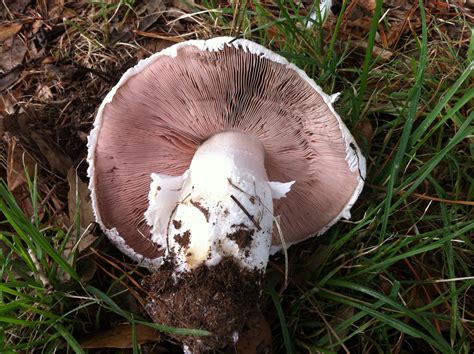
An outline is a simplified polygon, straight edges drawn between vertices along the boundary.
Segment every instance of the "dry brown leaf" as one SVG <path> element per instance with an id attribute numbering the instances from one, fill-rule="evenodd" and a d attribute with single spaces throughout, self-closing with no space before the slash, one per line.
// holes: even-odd
<path id="1" fill-rule="evenodd" d="M 366 10 L 371 13 L 375 10 L 376 2 L 376 0 L 359 0 L 358 2 L 359 6 L 361 6 Z"/>
<path id="2" fill-rule="evenodd" d="M 1 92 L 9 88 L 13 85 L 19 81 L 23 68 L 19 66 L 9 72 L 5 75 L 0 75 L 0 92 Z"/>
<path id="3" fill-rule="evenodd" d="M 146 11 L 146 14 L 150 15 L 152 14 L 159 13 L 165 10 L 166 8 L 165 4 L 163 0 L 148 0 L 150 1 L 145 1 L 143 5 L 138 9 L 139 13 L 142 13 Z"/>
<path id="4" fill-rule="evenodd" d="M 409 5 L 407 0 L 385 0 L 384 3 L 385 6 L 398 7 L 403 6 L 407 6 Z"/>
<path id="5" fill-rule="evenodd" d="M 69 186 L 68 199 L 68 203 L 69 217 L 71 221 L 75 220 L 77 214 L 79 214 L 80 220 L 80 226 L 85 230 L 91 223 L 95 221 L 93 213 L 90 195 L 90 192 L 86 183 L 82 182 L 77 176 L 75 167 L 71 167 L 67 174 L 67 179 Z"/>
<path id="6" fill-rule="evenodd" d="M 62 254 L 63 258 L 67 260 L 73 265 L 74 259 L 69 256 L 77 250 L 79 254 L 80 253 L 92 245 L 98 238 L 90 233 L 81 233 L 79 240 L 76 240 L 75 234 L 75 230 L 71 230 L 71 235 L 67 241 Z M 82 269 L 79 275 L 82 282 L 87 282 L 91 280 L 95 274 L 97 269 L 97 265 L 89 254 L 86 259 L 82 259 L 83 262 L 89 262 L 90 265 Z M 61 274 L 61 280 L 63 283 L 68 282 L 71 278 L 69 273 L 65 272 Z"/>
<path id="7" fill-rule="evenodd" d="M 11 24 L 0 26 L 0 42 L 3 42 L 17 34 L 21 29 L 23 25 L 20 23 L 11 23 Z"/>
<path id="8" fill-rule="evenodd" d="M 35 168 L 35 164 L 33 160 L 21 147 L 18 143 L 17 138 L 13 137 L 6 137 L 8 145 L 7 158 L 7 184 L 10 190 L 14 191 L 23 185 L 27 183 L 25 172 L 26 171 L 31 178 L 33 177 Z"/>
<path id="9" fill-rule="evenodd" d="M 31 178 L 33 178 L 35 167 L 35 162 L 21 147 L 18 143 L 17 138 L 8 135 L 4 138 L 7 143 L 7 184 L 9 189 L 12 193 L 23 212 L 27 215 L 33 215 L 33 209 L 27 184 L 27 179 L 25 175 L 25 170 Z"/>
<path id="10" fill-rule="evenodd" d="M 6 73 L 13 69 L 22 63 L 24 58 L 27 51 L 27 48 L 25 44 L 17 35 L 8 39 L 3 42 L 0 51 L 0 70 Z"/>
<path id="11" fill-rule="evenodd" d="M 48 13 L 48 17 L 51 18 L 55 18 L 59 17 L 62 13 L 64 6 L 64 0 L 47 0 L 46 5 L 47 5 Z"/>
<path id="12" fill-rule="evenodd" d="M 387 49 L 382 48 L 378 46 L 374 45 L 372 49 L 372 57 L 378 57 L 383 60 L 387 61 L 391 59 L 393 57 L 394 53 L 391 51 Z M 366 41 L 359 40 L 355 40 L 350 43 L 356 48 L 360 48 L 366 50 L 368 45 Z"/>
<path id="13" fill-rule="evenodd" d="M 94 220 L 89 190 L 86 184 L 79 179 L 73 166 L 68 170 L 67 178 L 69 186 L 68 199 L 69 220 L 65 221 L 69 226 L 72 226 L 71 235 L 66 244 L 63 251 L 63 255 L 65 259 L 69 259 L 70 254 L 76 251 L 80 253 L 92 245 L 98 238 L 88 231 L 88 227 Z M 93 269 L 87 268 L 85 273 L 81 274 L 81 278 L 87 279 L 95 273 L 96 267 L 95 262 Z M 77 236 L 77 227 L 75 222 L 78 217 L 80 218 L 79 231 L 79 240 Z M 69 281 L 69 275 L 65 273 L 64 276 L 63 281 Z"/>
<path id="14" fill-rule="evenodd" d="M 364 146 L 371 143 L 374 133 L 372 125 L 369 119 L 367 118 L 362 118 L 357 124 L 354 130 L 354 134 L 357 141 L 360 146 Z"/>
<path id="15" fill-rule="evenodd" d="M 81 283 L 87 283 L 91 281 L 95 275 L 98 269 L 97 264 L 94 258 L 95 257 L 87 257 L 87 259 L 81 259 L 82 262 L 87 262 L 86 264 L 82 263 L 82 266 L 79 274 Z"/>
<path id="16" fill-rule="evenodd" d="M 196 5 L 194 0 L 172 0 L 171 5 L 171 7 L 174 7 L 179 9 L 185 12 L 185 13 L 189 13 L 191 12 L 193 7 Z"/>
<path id="17" fill-rule="evenodd" d="M 50 167 L 55 171 L 59 173 L 64 176 L 66 176 L 70 167 L 72 166 L 72 162 L 69 156 L 50 138 L 44 134 L 40 134 L 39 132 L 33 131 L 31 133 L 31 137 L 38 147 L 40 151 L 44 156 L 47 160 Z"/>
<path id="18" fill-rule="evenodd" d="M 18 90 L 13 90 L 8 93 L 8 94 L 1 96 L 0 97 L 0 117 L 4 115 L 10 115 L 14 114 L 15 110 L 15 105 L 18 101 L 21 96 L 22 96 L 22 92 L 21 91 L 17 89 Z M 4 127 L 3 124 L 0 124 L 0 136 L 3 136 L 3 132 Z"/>
<path id="19" fill-rule="evenodd" d="M 49 100 L 53 98 L 53 95 L 50 89 L 47 85 L 41 85 L 41 84 L 37 87 L 36 94 L 35 92 L 36 97 L 46 101 L 47 100 Z"/>
<path id="20" fill-rule="evenodd" d="M 21 12 L 33 1 L 29 0 L 7 0 L 2 3 L 5 5 L 9 12 Z"/>
<path id="21" fill-rule="evenodd" d="M 81 348 L 86 349 L 113 348 L 119 348 L 123 349 L 128 348 L 132 348 L 132 324 L 123 324 L 106 331 L 98 333 L 91 338 L 81 343 Z M 159 332 L 145 325 L 137 324 L 135 327 L 136 338 L 138 344 L 143 344 L 149 342 L 157 342 L 161 340 L 161 336 Z"/>

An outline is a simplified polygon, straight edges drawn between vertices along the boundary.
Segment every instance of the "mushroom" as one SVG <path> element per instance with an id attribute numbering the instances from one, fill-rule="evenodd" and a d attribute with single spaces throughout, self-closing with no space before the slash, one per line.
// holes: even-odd
<path id="1" fill-rule="evenodd" d="M 150 287 L 154 292 L 147 310 L 155 321 L 174 326 L 200 327 L 214 333 L 208 338 L 182 340 L 190 348 L 217 347 L 235 341 L 245 322 L 257 308 L 262 282 L 269 255 L 282 249 L 282 236 L 286 247 L 324 232 L 341 218 L 350 218 L 349 212 L 362 190 L 365 176 L 365 160 L 353 138 L 332 105 L 337 95 L 329 96 L 301 70 L 279 55 L 251 41 L 226 37 L 218 37 L 210 40 L 195 40 L 179 43 L 149 57 L 127 71 L 101 104 L 88 142 L 90 187 L 96 220 L 113 243 L 123 252 L 154 272 L 150 279 Z M 280 233 L 272 225 L 278 221 Z M 207 317 L 213 310 L 217 316 Z"/>

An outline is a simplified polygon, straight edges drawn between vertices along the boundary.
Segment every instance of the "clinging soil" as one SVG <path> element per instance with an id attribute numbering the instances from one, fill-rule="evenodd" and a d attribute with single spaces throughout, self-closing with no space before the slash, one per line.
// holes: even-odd
<path id="1" fill-rule="evenodd" d="M 213 334 L 205 337 L 182 336 L 172 335 L 170 336 L 188 346 L 195 354 L 207 349 L 217 349 L 235 343 L 238 333 L 241 333 L 244 326 L 252 315 L 259 313 L 259 306 L 262 290 L 263 273 L 256 271 L 242 270 L 231 258 L 225 258 L 218 265 L 211 267 L 202 265 L 190 272 L 173 277 L 173 264 L 168 261 L 155 273 L 146 278 L 144 282 L 149 294 L 146 310 L 155 323 L 176 327 L 207 330 Z"/>

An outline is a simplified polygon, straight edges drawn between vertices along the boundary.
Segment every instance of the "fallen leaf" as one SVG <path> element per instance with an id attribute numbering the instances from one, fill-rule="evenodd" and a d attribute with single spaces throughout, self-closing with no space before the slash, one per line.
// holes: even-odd
<path id="1" fill-rule="evenodd" d="M 165 3 L 164 5 L 163 0 L 148 0 L 150 1 L 145 1 L 145 5 L 144 6 L 146 10 L 147 14 L 153 14 L 155 13 L 164 11 L 166 8 Z"/>
<path id="2" fill-rule="evenodd" d="M 41 85 L 41 84 L 37 87 L 36 94 L 35 92 L 36 97 L 46 101 L 52 99 L 53 97 L 53 95 L 50 89 L 47 85 Z"/>
<path id="3" fill-rule="evenodd" d="M 5 74 L 1 75 L 0 73 L 0 92 L 1 92 L 9 88 L 13 85 L 18 81 L 23 70 L 23 66 L 19 66 Z"/>
<path id="4" fill-rule="evenodd" d="M 181 10 L 186 13 L 191 13 L 196 5 L 194 0 L 172 0 L 171 5 L 173 7 L 175 7 Z"/>
<path id="5" fill-rule="evenodd" d="M 15 35 L 14 37 L 8 39 L 3 42 L 0 51 L 0 70 L 6 73 L 10 71 L 22 63 L 25 55 L 27 51 L 27 47 L 19 37 Z"/>
<path id="6" fill-rule="evenodd" d="M 372 57 L 378 57 L 386 61 L 390 60 L 393 56 L 395 54 L 391 51 L 374 45 L 372 49 Z M 350 43 L 356 48 L 360 48 L 366 50 L 368 45 L 366 41 L 359 40 L 355 40 Z"/>
<path id="7" fill-rule="evenodd" d="M 63 251 L 63 258 L 69 260 L 72 253 L 76 252 L 80 253 L 92 245 L 98 238 L 92 234 L 89 225 L 94 221 L 94 217 L 91 203 L 90 194 L 87 184 L 83 182 L 78 178 L 75 167 L 71 167 L 67 174 L 67 180 L 69 185 L 68 198 L 68 205 L 69 217 L 64 221 L 68 226 L 72 226 L 69 239 L 67 241 Z M 81 279 L 88 279 L 92 277 L 96 270 L 96 265 L 94 262 L 92 267 L 88 267 L 81 275 Z M 68 281 L 70 277 L 69 273 L 64 273 L 62 280 L 64 282 Z M 79 219 L 79 225 L 75 224 L 78 217 Z"/>
<path id="8" fill-rule="evenodd" d="M 21 147 L 18 143 L 17 137 L 6 137 L 8 145 L 7 158 L 7 184 L 10 190 L 13 191 L 17 190 L 18 188 L 27 183 L 26 172 L 32 178 L 34 174 L 35 164 L 33 160 Z"/>
<path id="9" fill-rule="evenodd" d="M 0 42 L 2 42 L 12 37 L 18 33 L 21 29 L 23 24 L 19 23 L 11 23 L 11 24 L 0 26 Z"/>
<path id="10" fill-rule="evenodd" d="M 91 281 L 95 275 L 97 271 L 97 264 L 94 259 L 94 257 L 88 257 L 86 258 L 81 258 L 80 263 L 81 261 L 81 266 L 77 267 L 80 278 L 81 283 L 87 283 Z"/>
<path id="11" fill-rule="evenodd" d="M 395 7 L 403 6 L 407 4 L 407 0 L 385 0 L 384 3 L 384 5 L 388 6 Z"/>
<path id="12" fill-rule="evenodd" d="M 89 225 L 95 221 L 92 208 L 92 204 L 89 190 L 87 184 L 80 180 L 77 175 L 75 167 L 71 167 L 67 174 L 67 180 L 69 185 L 68 202 L 69 218 L 73 224 L 76 217 L 80 217 L 80 224 L 81 228 L 86 229 Z"/>
<path id="13" fill-rule="evenodd" d="M 359 0 L 358 3 L 358 5 L 364 8 L 367 12 L 372 13 L 375 9 L 376 4 L 376 0 Z"/>
<path id="14" fill-rule="evenodd" d="M 55 143 L 50 137 L 44 134 L 40 134 L 39 132 L 33 131 L 31 133 L 31 137 L 38 147 L 40 151 L 47 160 L 50 167 L 55 171 L 59 173 L 63 176 L 66 176 L 72 164 L 71 158 L 62 150 L 60 146 Z"/>
<path id="15" fill-rule="evenodd" d="M 367 118 L 363 118 L 358 121 L 358 122 L 355 127 L 354 132 L 357 141 L 360 146 L 364 146 L 371 143 L 374 134 L 372 125 L 369 119 Z"/>
<path id="16" fill-rule="evenodd" d="M 59 17 L 62 13 L 64 6 L 64 0 L 47 0 L 46 2 L 48 10 L 48 17 L 51 18 L 55 18 Z"/>
<path id="17" fill-rule="evenodd" d="M 35 162 L 22 148 L 18 143 L 18 139 L 7 134 L 3 137 L 7 144 L 7 186 L 12 193 L 23 212 L 28 216 L 33 215 L 33 208 L 27 183 L 26 172 L 33 179 L 35 168 Z"/>
<path id="18" fill-rule="evenodd" d="M 132 324 L 123 324 L 117 326 L 114 328 L 98 333 L 91 338 L 81 343 L 81 348 L 86 349 L 113 348 L 122 348 L 120 349 L 132 348 Z M 161 340 L 161 334 L 156 330 L 144 325 L 136 324 L 135 329 L 136 339 L 138 344 L 143 344 L 149 342 L 157 342 Z"/>
<path id="19" fill-rule="evenodd" d="M 18 101 L 22 95 L 22 91 L 18 90 L 14 90 L 10 91 L 7 95 L 4 95 L 0 96 L 0 117 L 4 115 L 13 115 L 15 111 L 15 106 Z M 0 136 L 4 135 L 3 134 L 4 124 L 0 124 Z"/>
<path id="20" fill-rule="evenodd" d="M 5 4 L 6 8 L 11 12 L 23 12 L 23 11 L 31 2 L 31 0 L 6 0 L 4 4 Z"/>

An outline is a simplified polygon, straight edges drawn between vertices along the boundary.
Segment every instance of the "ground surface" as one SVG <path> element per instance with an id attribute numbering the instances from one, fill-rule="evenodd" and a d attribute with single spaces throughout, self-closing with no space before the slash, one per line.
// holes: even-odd
<path id="1" fill-rule="evenodd" d="M 0 270 L 3 282 L 0 286 L 0 348 L 5 352 L 78 352 L 105 353 L 119 347 L 123 352 L 170 353 L 181 351 L 165 333 L 206 336 L 205 332 L 151 325 L 143 308 L 149 295 L 140 282 L 147 274 L 115 250 L 94 226 L 87 189 L 86 138 L 101 100 L 124 72 L 142 58 L 176 42 L 219 35 L 241 35 L 269 47 L 305 70 L 327 93 L 343 92 L 335 107 L 357 139 L 368 161 L 367 185 L 348 222 L 340 222 L 321 237 L 289 249 L 289 283 L 284 290 L 285 261 L 281 255 L 271 260 L 262 301 L 263 317 L 258 314 L 247 327 L 244 338 L 226 352 L 253 353 L 268 347 L 271 340 L 273 352 L 302 353 L 326 352 L 469 353 L 474 332 L 473 299 L 474 170 L 473 83 L 473 1 L 434 1 L 370 0 L 334 1 L 333 12 L 320 26 L 318 17 L 311 23 L 310 14 L 317 8 L 312 1 L 178 1 L 174 0 L 124 1 L 4 0 L 0 20 L 0 113 L 1 153 L 0 176 L 6 183 L 0 187 L 0 208 L 3 214 L 0 226 Z"/>

